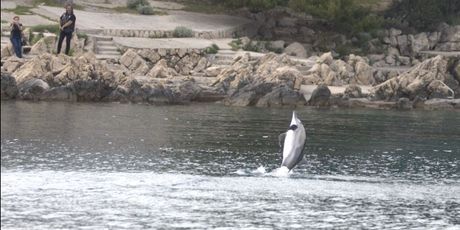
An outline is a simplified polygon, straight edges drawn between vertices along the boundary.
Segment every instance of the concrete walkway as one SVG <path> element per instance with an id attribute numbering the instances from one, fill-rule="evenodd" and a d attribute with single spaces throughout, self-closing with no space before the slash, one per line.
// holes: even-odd
<path id="1" fill-rule="evenodd" d="M 249 23 L 250 21 L 243 18 L 224 15 L 211 15 L 188 12 L 180 11 L 171 11 L 169 15 L 160 16 L 154 15 L 150 16 L 129 14 L 124 13 L 118 14 L 88 12 L 86 11 L 74 10 L 77 17 L 77 28 L 82 29 L 102 29 L 132 30 L 169 31 L 173 30 L 178 26 L 184 26 L 198 32 L 213 31 L 219 31 L 236 27 Z M 40 11 L 47 16 L 53 18 L 59 17 L 63 12 L 63 8 L 44 6 L 39 6 Z M 42 12 L 47 11 L 48 13 Z"/>
<path id="2" fill-rule="evenodd" d="M 125 47 L 134 48 L 145 48 L 156 49 L 163 48 L 167 49 L 174 48 L 190 48 L 203 49 L 212 45 L 212 44 L 216 44 L 221 49 L 228 49 L 232 48 L 228 44 L 233 40 L 229 38 L 221 39 L 211 39 L 189 38 L 164 38 L 154 39 L 144 38 L 122 37 L 113 37 L 113 41 L 118 44 Z"/>

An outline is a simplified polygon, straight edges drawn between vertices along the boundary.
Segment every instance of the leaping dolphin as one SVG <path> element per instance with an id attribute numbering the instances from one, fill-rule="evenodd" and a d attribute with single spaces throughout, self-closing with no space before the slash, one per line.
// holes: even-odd
<path id="1" fill-rule="evenodd" d="M 279 136 L 279 144 L 282 149 L 283 158 L 282 162 L 281 167 L 288 167 L 289 171 L 297 165 L 302 159 L 304 155 L 303 152 L 306 140 L 306 132 L 302 123 L 297 117 L 295 111 L 293 111 L 292 119 L 288 130 L 284 133 Z"/>

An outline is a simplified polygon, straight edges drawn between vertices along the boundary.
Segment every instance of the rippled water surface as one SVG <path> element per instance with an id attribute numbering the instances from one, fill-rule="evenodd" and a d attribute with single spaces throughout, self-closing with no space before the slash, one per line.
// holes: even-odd
<path id="1" fill-rule="evenodd" d="M 290 122 L 291 110 L 225 107 L 217 105 L 168 106 L 164 107 L 123 104 L 92 104 L 1 102 L 1 229 L 175 229 L 237 228 L 278 229 L 329 229 L 333 228 L 390 229 L 460 229 L 460 113 L 455 111 L 412 111 L 408 112 L 365 110 L 319 110 L 304 108 L 297 111 L 307 130 L 306 160 L 289 175 L 280 177 L 273 173 L 280 165 L 278 135 L 286 129 Z"/>

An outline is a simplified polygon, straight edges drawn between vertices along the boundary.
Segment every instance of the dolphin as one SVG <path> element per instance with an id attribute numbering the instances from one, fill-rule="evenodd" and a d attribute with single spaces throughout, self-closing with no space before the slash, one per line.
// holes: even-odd
<path id="1" fill-rule="evenodd" d="M 302 123 L 298 118 L 295 111 L 293 111 L 292 118 L 290 125 L 287 131 L 279 136 L 279 144 L 282 149 L 282 153 L 283 159 L 281 164 L 281 168 L 286 167 L 290 171 L 302 160 L 304 155 L 303 151 L 305 146 L 306 138 L 306 132 Z"/>

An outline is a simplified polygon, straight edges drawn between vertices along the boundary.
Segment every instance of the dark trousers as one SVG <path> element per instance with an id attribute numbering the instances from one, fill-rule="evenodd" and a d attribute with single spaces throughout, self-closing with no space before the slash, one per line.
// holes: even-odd
<path id="1" fill-rule="evenodd" d="M 66 38 L 66 47 L 65 54 L 69 55 L 70 47 L 70 43 L 72 36 L 72 32 L 67 32 L 61 31 L 59 37 L 58 45 L 57 49 L 57 53 L 59 54 L 61 50 L 62 46 L 62 41 L 63 43 L 64 38 Z"/>
<path id="2" fill-rule="evenodd" d="M 21 37 L 17 37 L 13 36 L 14 37 L 10 37 L 12 38 L 10 39 L 13 46 L 14 51 L 17 57 L 22 58 L 22 44 Z"/>

